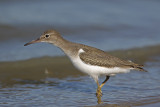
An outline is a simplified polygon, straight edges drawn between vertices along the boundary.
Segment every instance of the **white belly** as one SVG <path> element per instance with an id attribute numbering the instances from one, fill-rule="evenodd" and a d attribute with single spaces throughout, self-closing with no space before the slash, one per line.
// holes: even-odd
<path id="1" fill-rule="evenodd" d="M 117 67 L 111 68 L 101 67 L 88 64 L 86 64 L 78 57 L 76 58 L 70 58 L 74 66 L 81 71 L 85 73 L 86 73 L 94 78 L 98 78 L 98 76 L 102 75 L 106 75 L 110 76 L 114 75 L 118 73 L 126 73 L 130 71 L 130 69 L 125 69 Z"/>
<path id="2" fill-rule="evenodd" d="M 68 55 L 68 56 L 72 62 L 75 67 L 81 71 L 85 73 L 86 73 L 94 78 L 94 80 L 98 80 L 98 76 L 103 75 L 113 76 L 114 75 L 118 73 L 125 73 L 130 72 L 130 69 L 118 68 L 120 67 L 109 68 L 97 66 L 84 63 L 79 57 L 79 55 L 76 56 L 78 57 L 71 57 L 71 55 Z M 80 49 L 79 52 L 79 54 L 85 52 L 83 49 Z"/>

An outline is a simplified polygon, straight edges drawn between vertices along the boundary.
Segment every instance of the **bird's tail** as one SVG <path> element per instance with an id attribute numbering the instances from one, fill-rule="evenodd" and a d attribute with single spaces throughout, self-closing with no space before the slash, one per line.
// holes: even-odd
<path id="1" fill-rule="evenodd" d="M 136 64 L 136 66 L 134 66 L 135 69 L 140 71 L 149 72 L 147 70 L 143 69 L 143 65 Z"/>

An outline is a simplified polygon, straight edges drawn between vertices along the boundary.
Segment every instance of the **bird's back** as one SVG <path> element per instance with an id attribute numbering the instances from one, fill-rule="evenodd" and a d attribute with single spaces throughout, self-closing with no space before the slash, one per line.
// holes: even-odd
<path id="1" fill-rule="evenodd" d="M 119 67 L 124 68 L 131 68 L 142 71 L 147 71 L 145 70 L 143 68 L 142 69 L 143 65 L 137 64 L 133 62 L 121 59 L 117 57 L 113 56 L 109 54 L 108 53 L 96 48 L 89 46 L 81 44 L 75 44 L 75 46 L 77 50 L 82 49 L 84 50 L 84 52 L 79 54 L 80 59 L 85 63 L 87 64 L 96 65 L 109 68 Z"/>

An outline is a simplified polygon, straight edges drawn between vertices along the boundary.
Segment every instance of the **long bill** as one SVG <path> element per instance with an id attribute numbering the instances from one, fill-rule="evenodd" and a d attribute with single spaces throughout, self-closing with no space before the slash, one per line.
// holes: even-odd
<path id="1" fill-rule="evenodd" d="M 25 44 L 23 45 L 25 46 L 35 43 L 41 42 L 40 38 L 39 38 L 35 40 L 32 40 L 32 41 Z"/>

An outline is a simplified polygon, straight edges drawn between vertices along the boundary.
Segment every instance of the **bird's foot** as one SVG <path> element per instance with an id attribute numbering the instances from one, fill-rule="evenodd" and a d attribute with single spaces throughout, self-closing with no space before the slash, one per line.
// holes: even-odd
<path id="1" fill-rule="evenodd" d="M 98 87 L 96 92 L 96 96 L 99 97 L 103 96 L 102 95 L 101 87 Z"/>

